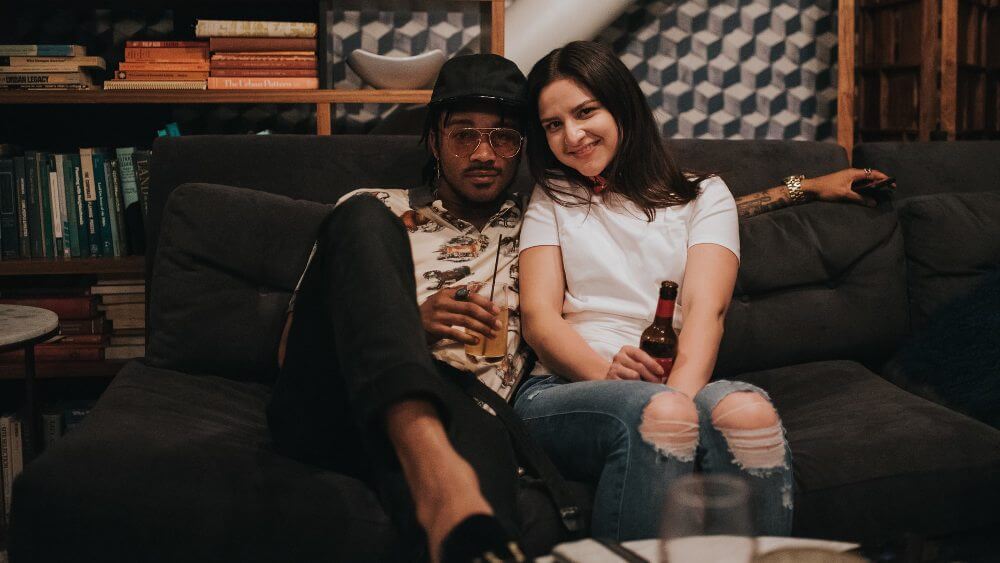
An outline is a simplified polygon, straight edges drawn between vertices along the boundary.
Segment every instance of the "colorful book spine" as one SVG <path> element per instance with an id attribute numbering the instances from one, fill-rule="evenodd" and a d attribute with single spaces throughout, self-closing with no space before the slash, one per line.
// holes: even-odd
<path id="1" fill-rule="evenodd" d="M 118 71 L 146 71 L 169 72 L 181 71 L 186 72 L 205 72 L 209 70 L 209 60 L 202 61 L 174 62 L 134 62 L 126 61 L 119 63 Z"/>
<path id="2" fill-rule="evenodd" d="M 196 37 L 288 37 L 311 38 L 317 37 L 317 23 L 307 22 L 248 21 L 228 20 L 198 20 L 195 31 Z"/>
<path id="3" fill-rule="evenodd" d="M 100 230 L 101 256 L 114 256 L 114 235 L 111 220 L 111 212 L 110 199 L 105 164 L 106 157 L 102 149 L 94 149 L 92 157 L 93 161 L 94 181 L 97 198 L 98 226 Z"/>
<path id="4" fill-rule="evenodd" d="M 0 45 L 0 55 L 7 56 L 33 56 L 56 57 L 67 57 L 82 56 L 86 55 L 85 47 L 78 45 L 57 45 L 42 44 L 38 45 Z"/>
<path id="5" fill-rule="evenodd" d="M 221 77 L 209 77 L 208 82 L 208 89 L 231 90 L 282 90 L 305 89 L 318 89 L 318 78 L 283 78 L 279 77 L 269 78 L 261 78 L 241 77 L 237 78 Z"/>
<path id="6" fill-rule="evenodd" d="M 313 38 L 274 38 L 266 37 L 262 38 L 254 37 L 210 37 L 210 52 L 248 52 L 271 51 L 317 51 L 317 40 Z"/>
<path id="7" fill-rule="evenodd" d="M 41 192 L 36 163 L 38 156 L 36 152 L 28 151 L 24 156 L 28 215 L 29 219 L 28 223 L 31 246 L 30 257 L 39 258 L 45 257 L 44 246 L 42 213 Z"/>
<path id="8" fill-rule="evenodd" d="M 136 151 L 134 147 L 125 147 L 116 149 L 116 154 L 119 165 L 122 190 L 127 247 L 129 254 L 136 255 L 144 254 L 144 236 L 141 206 L 139 202 L 139 192 L 135 170 L 134 156 Z"/>
<path id="9" fill-rule="evenodd" d="M 0 73 L 0 85 L 5 87 L 9 86 L 14 87 L 18 86 L 29 87 L 49 85 L 88 85 L 93 84 L 91 80 L 84 72 L 17 72 L 15 73 Z"/>
<path id="10" fill-rule="evenodd" d="M 165 62 L 173 62 L 202 61 L 208 59 L 208 44 L 197 47 L 156 47 L 152 48 L 138 47 L 126 47 L 124 55 L 126 60 L 132 62 L 150 61 Z"/>
<path id="11" fill-rule="evenodd" d="M 204 81 L 210 74 L 206 71 L 142 71 L 138 70 L 132 71 L 124 70 L 120 70 L 115 73 L 115 78 L 121 80 L 143 80 L 166 81 Z"/>
<path id="12" fill-rule="evenodd" d="M 310 78 L 318 76 L 318 69 L 275 69 L 218 69 L 212 70 L 210 76 L 215 77 L 259 77 L 263 78 L 270 77 L 301 77 Z"/>
<path id="13" fill-rule="evenodd" d="M 0 259 L 16 259 L 19 254 L 18 227 L 15 167 L 13 159 L 0 159 Z"/>
<path id="14" fill-rule="evenodd" d="M 48 163 L 48 153 L 37 153 L 35 162 L 39 188 L 40 192 L 42 231 L 44 250 L 43 257 L 50 258 L 55 257 L 54 250 L 54 231 L 52 217 L 52 203 L 51 198 L 50 179 Z"/>
<path id="15" fill-rule="evenodd" d="M 120 178 L 119 163 L 115 157 L 108 157 L 107 164 L 109 175 L 109 182 L 112 212 L 111 215 L 115 239 L 115 256 L 123 256 L 127 254 L 126 245 L 124 212 L 121 181 Z"/>
<path id="16" fill-rule="evenodd" d="M 177 48 L 181 47 L 192 48 L 206 48 L 207 44 L 205 41 L 187 41 L 165 40 L 128 40 L 125 46 L 127 48 L 159 48 L 164 47 Z"/>
<path id="17" fill-rule="evenodd" d="M 10 415 L 0 416 L 0 481 L 2 481 L 3 491 L 3 510 L 5 515 L 9 515 L 11 506 L 11 497 L 13 478 L 12 455 L 10 443 L 11 439 L 11 427 L 13 419 Z"/>
<path id="18" fill-rule="evenodd" d="M 164 81 L 142 80 L 106 80 L 104 83 L 104 89 L 109 91 L 116 90 L 206 90 L 206 80 L 190 81 Z"/>
<path id="19" fill-rule="evenodd" d="M 88 319 L 66 320 L 59 319 L 60 333 L 64 335 L 97 334 L 103 334 L 108 332 L 109 324 L 103 315 Z"/>
<path id="20" fill-rule="evenodd" d="M 64 189 L 62 183 L 62 174 L 55 154 L 47 154 L 48 171 L 51 214 L 53 249 L 52 257 L 66 257 L 64 240 L 65 232 L 64 227 L 66 210 L 65 206 Z"/>
<path id="21" fill-rule="evenodd" d="M 83 68 L 94 68 L 103 69 L 107 67 L 103 58 L 94 56 L 84 57 L 44 57 L 22 56 L 6 56 L 0 55 L 0 72 L 7 73 L 25 73 L 78 72 Z"/>
<path id="22" fill-rule="evenodd" d="M 101 232 L 99 225 L 99 206 L 94 178 L 93 148 L 80 148 L 81 175 L 86 226 L 87 230 L 88 254 L 91 258 L 101 256 L 101 251 L 103 247 Z"/>
<path id="23" fill-rule="evenodd" d="M 150 175 L 150 167 L 151 151 L 145 150 L 136 150 L 134 154 L 134 163 L 137 186 L 139 191 L 140 206 L 144 222 L 148 215 L 149 201 Z"/>
<path id="24" fill-rule="evenodd" d="M 72 180 L 71 184 L 73 205 L 71 212 L 75 217 L 76 231 L 76 235 L 75 239 L 78 245 L 78 252 L 75 256 L 80 257 L 89 256 L 88 229 L 85 210 L 85 205 L 82 182 L 81 163 L 79 154 L 68 154 L 66 166 L 72 171 Z"/>
<path id="25" fill-rule="evenodd" d="M 210 64 L 211 71 L 227 69 L 307 69 L 313 70 L 317 68 L 317 64 L 316 60 L 310 59 L 302 59 L 282 61 L 272 59 L 226 59 L 212 60 Z"/>
<path id="26" fill-rule="evenodd" d="M 26 173 L 24 157 L 15 157 L 14 162 L 15 176 L 16 202 L 18 217 L 18 229 L 19 257 L 28 259 L 31 255 L 31 245 L 29 231 L 29 219 L 27 206 L 28 202 Z"/>
<path id="27" fill-rule="evenodd" d="M 61 168 L 63 195 L 66 213 L 64 223 L 65 256 L 72 257 L 81 257 L 81 248 L 79 235 L 80 219 L 78 212 L 78 203 L 76 195 L 77 172 L 74 168 L 72 154 L 57 155 L 57 167 Z"/>
<path id="28" fill-rule="evenodd" d="M 95 297 L 88 295 L 60 295 L 56 296 L 36 297 L 6 297 L 0 298 L 0 304 L 19 305 L 42 308 L 52 311 L 61 319 L 71 320 L 76 319 L 90 319 L 98 314 L 97 303 Z"/>

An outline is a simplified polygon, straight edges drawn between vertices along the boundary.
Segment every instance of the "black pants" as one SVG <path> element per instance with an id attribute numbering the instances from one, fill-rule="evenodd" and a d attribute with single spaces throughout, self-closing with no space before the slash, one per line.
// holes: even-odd
<path id="1" fill-rule="evenodd" d="M 296 304 L 284 366 L 275 387 L 267 417 L 277 449 L 286 455 L 361 479 L 378 492 L 385 508 L 397 526 L 407 549 L 424 549 L 425 539 L 416 522 L 413 503 L 385 431 L 383 415 L 387 406 L 406 398 L 423 398 L 436 405 L 454 448 L 475 468 L 483 494 L 512 535 L 518 535 L 522 524 L 516 512 L 517 464 L 507 433 L 499 420 L 487 413 L 460 390 L 449 371 L 440 369 L 428 352 L 415 295 L 414 269 L 408 237 L 402 223 L 373 197 L 359 196 L 340 204 L 321 233 L 318 252 L 304 280 Z"/>

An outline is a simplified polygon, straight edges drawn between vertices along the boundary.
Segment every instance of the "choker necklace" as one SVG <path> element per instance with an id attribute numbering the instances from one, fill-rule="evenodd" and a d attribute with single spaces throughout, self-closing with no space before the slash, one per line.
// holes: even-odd
<path id="1" fill-rule="evenodd" d="M 607 180 L 600 175 L 596 175 L 588 178 L 593 182 L 593 188 L 595 193 L 599 194 L 607 189 Z"/>

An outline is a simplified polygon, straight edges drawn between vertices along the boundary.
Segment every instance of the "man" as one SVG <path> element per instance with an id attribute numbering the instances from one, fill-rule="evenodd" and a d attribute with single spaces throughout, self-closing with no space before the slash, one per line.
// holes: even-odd
<path id="1" fill-rule="evenodd" d="M 473 375 L 506 400 L 523 372 L 525 356 L 516 313 L 505 329 L 497 325 L 498 312 L 488 297 L 493 281 L 513 284 L 522 206 L 509 192 L 519 164 L 526 99 L 524 76 L 512 62 L 493 54 L 455 57 L 443 65 L 430 104 L 424 138 L 434 159 L 432 188 L 366 190 L 346 195 L 337 207 L 296 298 L 283 367 L 268 414 L 276 444 L 289 455 L 359 477 L 375 487 L 410 548 L 424 537 L 431 560 L 470 560 L 489 552 L 500 558 L 519 556 L 521 550 L 505 537 L 524 534 L 515 507 L 517 463 L 505 426 L 461 390 L 462 380 Z M 464 346 L 506 330 L 507 353 L 497 361 L 465 354 Z M 510 308 L 517 311 L 515 292 Z"/>

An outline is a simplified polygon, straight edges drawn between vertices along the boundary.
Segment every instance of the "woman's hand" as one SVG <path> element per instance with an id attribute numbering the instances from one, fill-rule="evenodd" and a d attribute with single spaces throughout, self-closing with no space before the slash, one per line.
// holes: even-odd
<path id="1" fill-rule="evenodd" d="M 606 375 L 606 379 L 631 380 L 639 380 L 662 384 L 664 377 L 664 371 L 657 361 L 644 351 L 634 346 L 623 346 L 614 357 Z"/>
<path id="2" fill-rule="evenodd" d="M 865 205 L 874 206 L 877 202 L 870 197 L 863 196 L 852 189 L 852 182 L 869 179 L 873 182 L 886 179 L 887 175 L 880 171 L 872 169 L 869 174 L 865 169 L 847 168 L 831 174 L 803 180 L 801 189 L 822 201 L 840 202 L 853 202 Z"/>
<path id="3" fill-rule="evenodd" d="M 432 344 L 446 337 L 467 344 L 476 344 L 479 337 L 470 331 L 493 338 L 498 322 L 497 318 L 498 310 L 490 300 L 474 291 L 475 287 L 468 287 L 468 296 L 465 300 L 456 299 L 456 294 L 462 287 L 442 289 L 420 304 L 421 319 L 428 344 Z"/>

